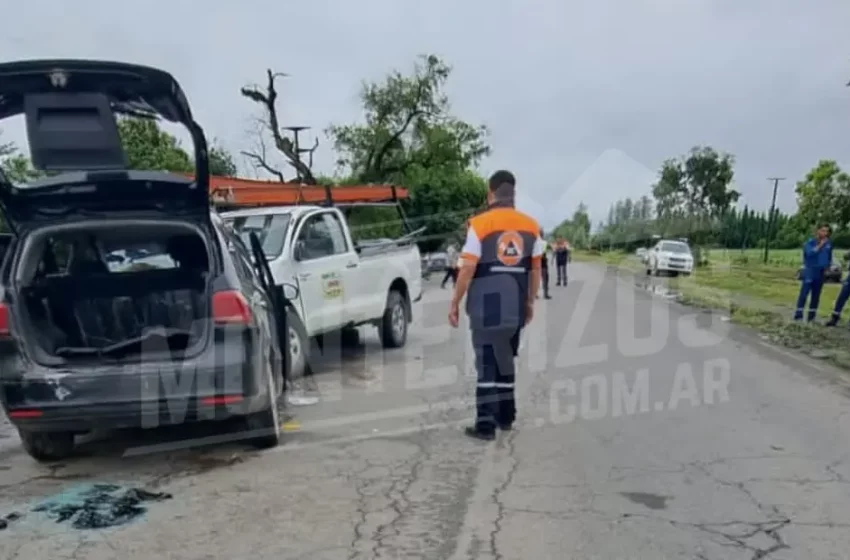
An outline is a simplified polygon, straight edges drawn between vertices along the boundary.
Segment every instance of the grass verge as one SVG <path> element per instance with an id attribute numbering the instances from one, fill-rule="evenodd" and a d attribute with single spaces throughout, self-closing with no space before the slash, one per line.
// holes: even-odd
<path id="1" fill-rule="evenodd" d="M 668 283 L 678 302 L 690 306 L 727 312 L 731 322 L 757 330 L 769 342 L 833 364 L 850 371 L 850 330 L 845 326 L 830 328 L 817 324 L 802 323 L 791 320 L 800 283 L 794 279 L 795 267 L 757 266 L 740 267 L 721 263 L 717 266 L 698 270 L 692 277 L 668 278 Z M 576 260 L 603 263 L 638 272 L 645 272 L 642 264 L 633 256 L 620 253 L 575 253 Z M 837 283 L 824 286 L 818 316 L 819 322 L 828 319 L 834 302 L 840 287 Z"/>

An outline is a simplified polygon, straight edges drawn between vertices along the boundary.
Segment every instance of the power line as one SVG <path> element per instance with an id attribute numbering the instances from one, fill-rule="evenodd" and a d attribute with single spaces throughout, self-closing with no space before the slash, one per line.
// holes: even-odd
<path id="1" fill-rule="evenodd" d="M 772 231 L 775 219 L 775 210 L 776 200 L 779 182 L 785 180 L 785 178 L 779 177 L 768 177 L 767 181 L 773 181 L 773 188 L 772 201 L 768 218 L 767 231 L 765 238 L 765 247 L 763 259 L 763 263 L 767 264 L 768 260 L 770 243 L 772 238 Z"/>

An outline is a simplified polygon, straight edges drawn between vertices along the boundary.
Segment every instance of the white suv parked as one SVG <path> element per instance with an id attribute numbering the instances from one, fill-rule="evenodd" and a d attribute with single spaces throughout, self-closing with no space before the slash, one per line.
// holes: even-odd
<path id="1" fill-rule="evenodd" d="M 693 272 L 694 260 L 690 248 L 687 243 L 679 241 L 669 240 L 660 240 L 649 252 L 646 260 L 647 274 L 652 274 L 659 277 L 662 273 L 670 274 L 675 276 L 679 274 L 689 275 Z"/>

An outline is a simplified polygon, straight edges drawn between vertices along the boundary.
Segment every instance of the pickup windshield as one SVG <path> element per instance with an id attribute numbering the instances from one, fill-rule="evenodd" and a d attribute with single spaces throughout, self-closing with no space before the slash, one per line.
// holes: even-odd
<path id="1" fill-rule="evenodd" d="M 252 232 L 257 235 L 262 245 L 265 256 L 271 258 L 276 258 L 282 253 L 289 224 L 291 220 L 291 215 L 287 213 L 258 215 L 235 217 L 227 220 L 248 248 L 251 246 L 249 237 Z"/>
<path id="2" fill-rule="evenodd" d="M 683 243 L 673 242 L 665 242 L 660 247 L 661 251 L 675 253 L 686 254 L 690 254 L 690 250 L 689 246 Z"/>

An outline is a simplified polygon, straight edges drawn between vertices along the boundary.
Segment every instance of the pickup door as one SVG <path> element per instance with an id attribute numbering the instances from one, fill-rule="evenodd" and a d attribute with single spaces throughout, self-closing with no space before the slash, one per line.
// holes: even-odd
<path id="1" fill-rule="evenodd" d="M 346 233 L 345 227 L 336 211 L 330 209 L 313 212 L 303 218 L 294 233 L 293 262 L 302 302 L 304 326 L 310 336 L 338 329 L 355 320 L 349 307 L 351 298 L 358 299 L 350 291 L 356 278 L 358 257 Z"/>

